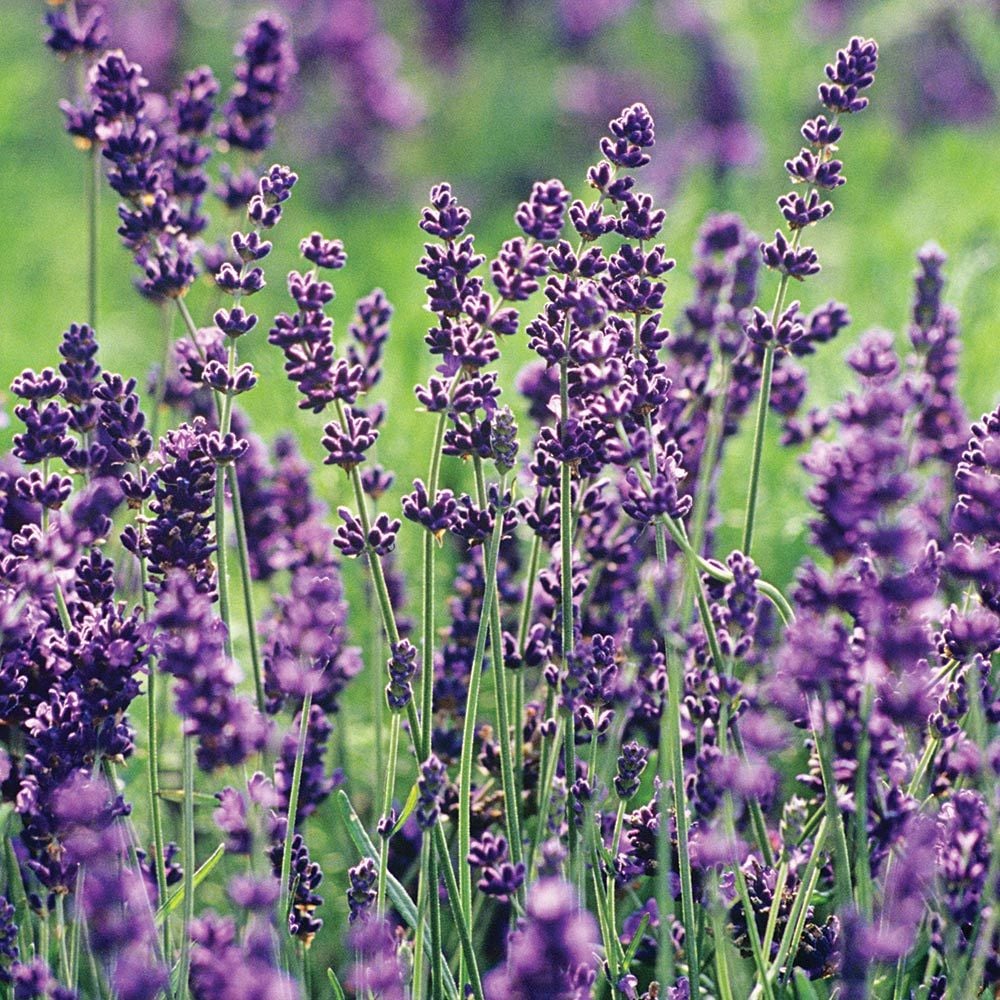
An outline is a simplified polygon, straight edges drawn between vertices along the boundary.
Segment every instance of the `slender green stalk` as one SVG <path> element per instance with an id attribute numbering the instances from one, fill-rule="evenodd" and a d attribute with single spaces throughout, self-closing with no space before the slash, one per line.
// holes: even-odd
<path id="1" fill-rule="evenodd" d="M 765 346 L 761 380 L 761 386 L 754 427 L 754 434 L 741 548 L 744 554 L 751 555 L 757 502 L 758 498 L 760 473 L 774 364 L 775 347 L 773 343 L 769 343 Z M 772 327 L 776 321 L 783 303 L 788 280 L 787 275 L 782 275 L 772 314 Z"/>
<path id="2" fill-rule="evenodd" d="M 380 818 L 384 821 L 389 817 L 394 793 L 400 733 L 401 717 L 398 712 L 392 712 L 390 724 L 390 741 L 389 752 Z M 389 838 L 387 834 L 381 837 L 379 856 L 376 911 L 379 917 L 385 913 L 385 898 L 387 885 Z"/>
<path id="3" fill-rule="evenodd" d="M 769 977 L 773 980 L 780 972 L 788 956 L 794 955 L 797 949 L 801 930 L 796 933 L 800 916 L 806 912 L 819 874 L 820 862 L 830 824 L 824 815 L 817 830 L 812 849 L 797 892 L 774 960 L 769 968 Z"/>
<path id="4" fill-rule="evenodd" d="M 163 354 L 153 402 L 149 431 L 154 442 L 158 441 L 161 412 L 165 407 L 165 400 L 172 345 L 172 328 L 173 312 L 168 300 L 161 305 L 161 325 L 163 340 Z"/>
<path id="5" fill-rule="evenodd" d="M 700 969 L 698 938 L 696 932 L 695 909 L 689 840 L 689 825 L 684 777 L 683 748 L 680 719 L 680 707 L 683 697 L 683 666 L 676 653 L 668 644 L 666 649 L 668 680 L 668 699 L 664 710 L 668 717 L 668 738 L 667 753 L 670 763 L 675 811 L 682 913 L 685 930 L 685 947 L 690 981 L 695 984 L 699 983 Z M 659 836 L 669 838 L 668 823 L 661 821 Z M 664 749 L 661 742 L 660 754 Z"/>
<path id="6" fill-rule="evenodd" d="M 424 969 L 427 925 L 428 889 L 432 847 L 428 838 L 422 838 L 418 880 L 417 903 L 418 920 L 414 935 L 413 966 L 411 981 L 411 991 L 413 1000 L 423 1000 L 427 993 L 426 975 Z M 431 950 L 435 949 L 432 943 Z M 432 982 L 431 989 L 435 988 Z"/>
<path id="7" fill-rule="evenodd" d="M 776 929 L 778 916 L 789 872 L 789 864 L 787 860 L 782 860 L 778 868 L 775 886 L 772 895 L 772 903 L 770 907 L 764 935 L 761 945 L 761 952 L 765 957 L 770 955 Z"/>
<path id="8" fill-rule="evenodd" d="M 501 777 L 505 807 L 505 822 L 512 862 L 516 865 L 522 861 L 522 848 L 520 813 L 521 803 L 517 784 L 515 780 L 510 743 L 511 725 L 503 650 L 503 636 L 499 608 L 499 590 L 494 584 L 492 601 L 484 611 L 488 612 L 490 631 L 490 649 L 494 683 L 501 765 Z M 486 509 L 487 501 L 482 459 L 475 455 L 474 466 L 478 499 L 481 508 Z M 506 490 L 507 476 L 502 474 L 498 486 L 498 495 L 502 504 Z M 496 521 L 502 532 L 504 511 L 501 506 L 496 513 Z M 496 575 L 499 549 L 493 563 L 493 574 Z M 515 719 L 515 724 L 519 727 L 520 721 Z"/>
<path id="9" fill-rule="evenodd" d="M 854 836 L 856 901 L 861 915 L 869 921 L 872 916 L 874 890 L 871 875 L 871 862 L 868 847 L 868 786 L 870 743 L 869 723 L 872 709 L 873 693 L 872 686 L 866 682 L 863 696 L 860 716 L 861 728 L 861 738 L 857 756 L 857 770 L 855 784 L 855 797 Z"/>
<path id="10" fill-rule="evenodd" d="M 472 895 L 471 868 L 467 860 L 471 841 L 471 785 L 475 737 L 475 729 L 489 619 L 487 610 L 495 600 L 496 584 L 496 567 L 503 529 L 503 519 L 499 511 L 494 523 L 484 566 L 484 580 L 483 611 L 480 616 L 471 666 L 467 701 L 465 711 L 459 781 L 458 844 L 460 903 L 464 918 L 471 931 L 472 925 Z"/>
<path id="11" fill-rule="evenodd" d="M 727 939 L 723 917 L 720 905 L 717 900 L 711 906 L 711 920 L 714 943 L 714 957 L 716 969 L 716 983 L 720 1000 L 733 1000 L 733 995 L 726 949 Z M 692 988 L 697 996 L 698 991 L 697 980 L 690 976 L 690 981 L 694 984 Z"/>
<path id="12" fill-rule="evenodd" d="M 65 914 L 65 894 L 59 891 L 56 895 L 56 932 L 60 974 L 63 982 L 70 982 L 71 968 L 67 936 L 67 926 Z"/>
<path id="13" fill-rule="evenodd" d="M 219 599 L 220 616 L 225 626 L 224 637 L 224 650 L 227 658 L 232 659 L 233 655 L 232 628 L 230 612 L 228 574 L 228 561 L 225 531 L 225 472 L 223 466 L 216 466 L 215 505 L 217 584 Z"/>
<path id="14" fill-rule="evenodd" d="M 833 759 L 832 735 L 825 723 L 822 733 L 814 729 L 814 735 L 822 776 L 827 817 L 833 832 L 835 861 L 834 868 L 834 891 L 835 901 L 838 909 L 845 907 L 852 901 L 851 874 L 851 866 L 842 813 L 837 798 L 836 783 L 832 765 Z"/>
<path id="15" fill-rule="evenodd" d="M 606 883 L 606 893 L 608 901 L 609 917 L 612 930 L 617 934 L 617 923 L 614 873 L 609 871 Z M 617 853 L 622 830 L 626 804 L 625 800 L 619 800 L 616 814 L 611 843 L 612 855 Z"/>
<path id="16" fill-rule="evenodd" d="M 194 876 L 196 869 L 196 856 L 194 818 L 194 737 L 186 733 L 183 738 L 182 765 L 183 802 L 182 811 L 182 845 L 184 865 L 183 872 L 184 897 L 182 901 L 182 931 L 178 981 L 178 1000 L 187 1000 L 189 993 L 190 945 L 190 929 L 194 916 Z"/>
<path id="17" fill-rule="evenodd" d="M 657 870 L 655 876 L 655 896 L 660 917 L 656 966 L 657 979 L 662 983 L 673 983 L 675 978 L 675 952 L 672 931 L 672 916 L 676 912 L 670 880 L 673 864 L 669 831 L 663 828 L 668 825 L 661 819 L 657 840 Z M 673 777 L 673 765 L 671 711 L 663 710 L 660 716 L 658 731 L 658 747 L 657 768 L 663 800 L 660 807 L 661 815 L 667 815 L 669 804 L 668 797 Z"/>
<path id="18" fill-rule="evenodd" d="M 423 537 L 423 559 L 422 630 L 421 721 L 424 731 L 420 749 L 420 757 L 425 760 L 430 754 L 430 739 L 432 730 L 435 634 L 435 547 L 435 540 L 428 530 Z M 447 412 L 441 412 L 436 425 L 427 488 L 430 503 L 434 503 L 438 489 L 444 436 L 447 422 Z"/>
<path id="19" fill-rule="evenodd" d="M 431 997 L 444 996 L 443 947 L 440 895 L 438 891 L 438 862 L 434 850 L 428 850 L 428 893 L 430 905 L 431 951 L 432 966 L 431 987 Z"/>
<path id="20" fill-rule="evenodd" d="M 312 690 L 307 690 L 304 696 L 300 713 L 299 733 L 291 785 L 289 791 L 285 835 L 282 854 L 280 882 L 279 912 L 279 931 L 284 939 L 287 926 L 291 893 L 290 883 L 292 848 L 297 818 L 298 803 L 312 702 Z"/>
<path id="21" fill-rule="evenodd" d="M 560 544 L 561 646 L 563 662 L 565 665 L 574 648 L 574 616 L 572 588 L 573 558 L 573 522 L 571 500 L 571 469 L 566 461 L 560 466 L 560 516 L 559 520 Z M 567 790 L 569 871 L 575 884 L 582 889 L 582 866 L 578 853 L 576 824 L 573 819 L 572 790 L 575 773 L 575 728 L 572 713 L 564 709 L 565 723 L 563 749 L 565 774 Z M 569 416 L 568 373 L 568 358 L 560 363 L 560 409 L 561 427 L 565 429 Z M 565 334 L 568 341 L 568 320 Z"/>
<path id="22" fill-rule="evenodd" d="M 157 889 L 158 905 L 162 905 L 167 896 L 167 888 L 164 853 L 165 845 L 160 805 L 159 762 L 159 736 L 157 694 L 157 665 L 155 658 L 150 661 L 147 672 L 146 696 L 148 741 L 147 770 L 149 789 L 150 821 L 153 829 L 154 851 L 154 867 Z M 140 571 L 144 616 L 149 619 L 149 595 L 146 585 L 147 576 L 145 559 L 140 557 Z M 170 955 L 169 930 L 169 921 L 163 921 L 163 948 L 166 955 Z"/>
<path id="23" fill-rule="evenodd" d="M 377 553 L 369 549 L 367 555 L 372 582 L 379 606 L 384 632 L 391 645 L 397 645 L 401 639 L 380 559 Z M 371 534 L 371 524 L 359 470 L 355 467 L 350 470 L 349 474 L 362 527 L 366 538 Z M 420 749 L 423 744 L 422 729 L 413 700 L 411 698 L 406 707 L 407 717 L 416 760 L 420 760 Z M 346 429 L 347 423 L 343 403 L 337 399 L 335 406 L 340 424 Z"/>
<path id="24" fill-rule="evenodd" d="M 88 209 L 88 258 L 87 307 L 88 323 L 95 331 L 97 327 L 98 303 L 99 232 L 99 212 L 101 181 L 101 145 L 95 142 L 91 147 L 89 168 L 87 174 L 87 182 L 86 197 Z"/>
<path id="25" fill-rule="evenodd" d="M 434 844 L 436 851 L 438 864 L 444 875 L 449 899 L 453 916 L 458 932 L 466 968 L 470 978 L 473 997 L 477 1000 L 484 1000 L 483 991 L 476 954 L 471 935 L 471 924 L 467 920 L 461 904 L 460 890 L 453 870 L 443 829 L 439 822 L 433 827 Z"/>
<path id="26" fill-rule="evenodd" d="M 253 584 L 250 568 L 249 551 L 237 472 L 235 464 L 230 464 L 226 468 L 229 485 L 237 543 L 243 603 L 246 620 L 256 701 L 258 709 L 261 713 L 265 713 L 265 701 L 262 662 L 253 596 Z"/>
<path id="27" fill-rule="evenodd" d="M 526 884 L 530 884 L 534 878 L 537 848 L 543 840 L 548 820 L 549 808 L 552 798 L 551 790 L 559 757 L 558 751 L 562 738 L 561 732 L 564 720 L 558 719 L 556 732 L 550 741 L 547 737 L 543 745 L 539 771 L 537 819 L 534 834 L 529 841 L 526 863 L 527 873 Z"/>

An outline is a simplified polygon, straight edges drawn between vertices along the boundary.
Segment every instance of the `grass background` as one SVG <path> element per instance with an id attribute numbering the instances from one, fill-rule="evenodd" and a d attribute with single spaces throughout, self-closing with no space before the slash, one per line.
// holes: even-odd
<path id="1" fill-rule="evenodd" d="M 798 124 L 816 111 L 815 90 L 823 65 L 851 32 L 876 36 L 882 51 L 871 111 L 848 121 L 841 149 L 849 184 L 833 195 L 837 211 L 813 233 L 824 271 L 799 289 L 806 310 L 833 297 L 848 303 L 854 322 L 846 335 L 809 360 L 813 404 L 832 402 L 847 384 L 843 354 L 860 331 L 877 325 L 897 331 L 903 351 L 916 250 L 933 238 L 950 254 L 946 298 L 962 312 L 963 346 L 961 391 L 973 417 L 997 404 L 1000 393 L 1000 280 L 1000 174 L 994 163 L 1000 139 L 997 123 L 973 129 L 937 125 L 906 132 L 894 110 L 909 80 L 907 37 L 941 5 L 891 2 L 864 4 L 841 37 L 822 39 L 811 28 L 800 3 L 721 2 L 710 6 L 720 36 L 744 74 L 749 114 L 763 141 L 758 167 L 717 184 L 706 169 L 687 173 L 673 195 L 662 239 L 678 262 L 668 293 L 667 317 L 679 314 L 690 293 L 691 246 L 701 219 L 711 210 L 739 210 L 756 231 L 768 235 L 779 221 L 774 199 L 787 189 L 782 162 L 798 149 Z M 304 122 L 283 122 L 269 159 L 290 163 L 303 177 L 275 237 L 276 251 L 268 262 L 269 287 L 253 301 L 263 321 L 239 349 L 261 372 L 260 387 L 244 399 L 256 429 L 266 438 L 290 429 L 317 465 L 316 490 L 332 507 L 349 496 L 341 471 L 320 466 L 322 419 L 297 409 L 295 392 L 282 375 L 280 353 L 265 342 L 268 320 L 285 305 L 284 272 L 296 264 L 297 239 L 314 228 L 345 241 L 349 266 L 334 276 L 338 297 L 330 311 L 343 334 L 357 298 L 380 285 L 397 308 L 380 393 L 390 406 L 389 423 L 378 444 L 378 460 L 397 472 L 397 488 L 426 473 L 432 418 L 417 412 L 411 386 L 432 370 L 422 339 L 429 323 L 415 266 L 422 249 L 419 209 L 432 182 L 449 179 L 472 212 L 478 248 L 490 256 L 514 231 L 511 214 L 534 180 L 556 175 L 583 198 L 585 168 L 595 155 L 600 128 L 581 129 L 558 110 L 554 92 L 569 55 L 555 43 L 548 4 L 522 5 L 515 20 L 501 16 L 502 4 L 473 4 L 469 49 L 457 73 L 449 77 L 426 65 L 411 40 L 418 32 L 412 5 L 384 3 L 383 16 L 403 45 L 403 73 L 425 92 L 429 114 L 421 130 L 393 138 L 386 153 L 395 191 L 332 201 L 324 196 L 323 166 L 298 158 Z M 4 206 L 0 264 L 0 388 L 24 367 L 55 365 L 60 332 L 85 316 L 84 160 L 62 133 L 57 103 L 69 82 L 42 44 L 41 4 L 12 0 L 6 7 L 0 43 L 0 205 Z M 140 376 L 162 353 L 160 318 L 131 288 L 132 266 L 118 242 L 112 193 L 105 189 L 101 215 L 99 334 L 104 367 Z M 769 578 L 786 582 L 806 548 L 806 478 L 792 452 L 779 451 L 773 420 L 763 473 L 757 556 Z M 643 2 L 600 40 L 600 57 L 645 76 L 671 98 L 658 132 L 664 138 L 692 83 L 693 64 L 684 42 L 661 33 L 652 4 Z M 208 61 L 227 87 L 232 43 L 254 7 L 190 0 L 200 28 L 184 40 L 183 65 Z M 311 826 L 314 851 L 327 865 L 327 929 L 316 944 L 323 955 L 335 950 L 344 866 L 355 861 L 327 809 Z M 750 436 L 745 432 L 730 448 L 722 484 L 720 554 L 737 545 Z M 987 5 L 961 4 L 959 18 L 993 84 L 1000 84 L 1000 35 Z M 364 722 L 336 738 L 364 774 L 370 769 L 371 733 Z M 523 336 L 503 344 L 506 381 L 528 358 Z M 194 317 L 209 320 L 211 289 L 199 285 L 188 298 Z M 446 461 L 445 481 L 466 486 L 464 469 Z M 413 570 L 419 547 L 404 545 L 403 565 Z M 346 570 L 351 595 L 358 599 L 358 572 Z M 774 281 L 764 277 L 761 298 L 770 303 Z M 214 237 L 232 227 L 216 212 Z M 142 782 L 138 756 L 128 778 Z M 6 448 L 14 427 L 0 430 Z"/>

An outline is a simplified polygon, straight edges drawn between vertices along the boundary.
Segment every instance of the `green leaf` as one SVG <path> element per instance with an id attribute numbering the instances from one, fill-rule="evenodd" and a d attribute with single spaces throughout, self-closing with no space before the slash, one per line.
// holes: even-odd
<path id="1" fill-rule="evenodd" d="M 183 805 L 184 797 L 183 789 L 161 789 L 158 793 L 159 797 L 167 801 Z M 207 793 L 194 792 L 194 801 L 196 805 L 200 801 L 217 805 L 218 801 L 215 796 Z"/>
<path id="2" fill-rule="evenodd" d="M 648 912 L 645 912 L 633 936 L 628 948 L 625 953 L 622 964 L 623 970 L 627 972 L 630 965 L 634 958 L 643 936 L 649 924 L 650 916 Z"/>
<path id="3" fill-rule="evenodd" d="M 197 888 L 209 875 L 219 862 L 225 853 L 225 845 L 220 843 L 206 861 L 198 868 L 193 877 L 193 888 Z M 156 922 L 158 926 L 162 924 L 163 920 L 181 904 L 185 894 L 185 887 L 183 885 L 160 906 L 156 914 Z"/>
<path id="4" fill-rule="evenodd" d="M 794 982 L 795 994 L 798 1000 L 820 1000 L 815 988 L 805 972 L 801 969 L 796 969 Z"/>
<path id="5" fill-rule="evenodd" d="M 346 995 L 333 969 L 328 967 L 327 972 L 328 979 L 333 989 L 335 1000 L 346 1000 Z"/>
<path id="6" fill-rule="evenodd" d="M 396 823 L 393 827 L 390 833 L 390 837 L 395 835 L 400 830 L 415 808 L 419 797 L 419 789 L 418 784 L 414 783 L 400 815 Z"/>

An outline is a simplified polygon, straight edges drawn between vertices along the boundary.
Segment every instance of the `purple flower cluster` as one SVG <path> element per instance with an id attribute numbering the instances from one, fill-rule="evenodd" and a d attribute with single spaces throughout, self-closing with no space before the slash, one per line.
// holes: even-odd
<path id="1" fill-rule="evenodd" d="M 92 327 L 72 325 L 62 339 L 58 370 L 25 371 L 12 383 L 19 423 L 11 456 L 0 465 L 0 793 L 11 808 L 6 864 L 14 891 L 0 900 L 0 980 L 17 996 L 71 995 L 62 981 L 136 1000 L 171 992 L 175 967 L 191 997 L 297 997 L 317 994 L 312 966 L 323 964 L 340 993 L 322 916 L 324 871 L 347 873 L 345 986 L 355 994 L 635 1000 L 730 994 L 944 995 L 1000 982 L 996 775 L 1000 772 L 1000 409 L 969 427 L 957 393 L 958 314 L 944 302 L 944 253 L 929 244 L 919 254 L 908 354 L 887 330 L 863 332 L 846 355 L 855 385 L 829 408 L 805 411 L 807 372 L 801 363 L 850 321 L 845 306 L 785 302 L 789 281 L 819 271 L 802 234 L 833 208 L 824 194 L 843 185 L 843 116 L 864 110 L 877 66 L 877 46 L 857 37 L 826 67 L 825 113 L 802 128 L 807 145 L 785 165 L 797 186 L 777 202 L 787 228 L 763 245 L 735 213 L 710 216 L 697 233 L 691 295 L 672 332 L 664 320 L 673 261 L 659 240 L 667 220 L 641 182 L 656 168 L 657 128 L 645 103 L 623 107 L 600 141 L 585 200 L 554 178 L 532 185 L 495 257 L 478 252 L 471 214 L 446 182 L 433 187 L 418 222 L 433 371 L 415 395 L 433 430 L 434 453 L 395 511 L 394 476 L 374 460 L 388 422 L 376 399 L 393 309 L 379 288 L 358 301 L 338 355 L 328 308 L 347 258 L 340 241 L 312 232 L 298 245 L 307 266 L 288 275 L 293 310 L 269 326 L 307 420 L 323 415 L 324 463 L 344 470 L 330 488 L 353 494 L 334 528 L 310 481 L 311 469 L 288 437 L 268 450 L 235 399 L 258 383 L 238 342 L 260 322 L 244 301 L 266 283 L 263 263 L 298 176 L 275 164 L 261 174 L 224 174 L 223 199 L 247 214 L 224 250 L 201 247 L 215 293 L 230 298 L 200 329 L 178 300 L 188 332 L 152 385 L 166 430 L 154 441 L 133 380 L 102 370 Z M 272 143 L 277 110 L 295 70 L 287 28 L 276 16 L 260 14 L 237 50 L 236 84 L 213 124 L 218 83 L 196 69 L 167 103 L 149 93 L 141 68 L 104 44 L 102 21 L 83 3 L 50 13 L 50 47 L 87 65 L 89 104 L 70 112 L 70 125 L 108 164 L 124 238 L 143 268 L 145 295 L 180 300 L 193 278 L 204 215 L 210 135 L 252 157 Z M 803 446 L 813 557 L 799 566 L 789 599 L 767 578 L 769 556 L 751 551 L 752 523 L 768 408 L 783 418 L 783 443 Z M 743 546 L 717 558 L 725 530 L 721 473 L 754 399 L 758 401 Z M 259 754 L 262 769 L 214 794 L 223 850 L 199 869 L 200 785 Z M 116 771 L 134 756 L 133 703 L 146 682 L 148 807 L 120 795 Z M 364 56 L 381 29 L 365 0 L 330 6 L 339 15 L 320 35 Z M 418 636 L 393 553 L 420 538 L 423 592 Z M 518 379 L 525 417 L 502 394 L 505 346 L 522 330 L 534 359 Z M 567 32 L 582 40 L 628 5 L 564 6 Z M 205 909 L 197 884 L 229 852 L 228 916 Z M 426 5 L 439 53 L 453 53 L 463 5 Z M 177 794 L 161 784 L 174 767 L 172 736 L 184 736 L 179 838 L 165 835 Z M 335 803 L 359 856 L 319 854 Z M 340 557 L 364 557 L 370 622 L 349 609 L 360 589 Z M 780 272 L 775 305 L 756 305 L 761 267 Z M 158 681 L 172 680 L 173 712 L 159 719 Z M 372 752 L 367 783 L 356 773 L 358 751 Z M 446 602 L 436 590 L 447 569 L 454 585 Z M 707 116 L 723 131 L 733 122 L 717 107 Z M 152 855 L 134 827 L 152 825 Z"/>

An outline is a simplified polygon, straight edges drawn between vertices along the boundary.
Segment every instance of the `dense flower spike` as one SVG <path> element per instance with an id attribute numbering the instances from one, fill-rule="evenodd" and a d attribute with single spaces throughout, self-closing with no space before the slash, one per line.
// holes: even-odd
<path id="1" fill-rule="evenodd" d="M 511 937 L 506 965 L 492 971 L 486 982 L 486 996 L 491 999 L 527 1000 L 538 996 L 575 997 L 586 996 L 595 978 L 594 949 L 597 939 L 596 924 L 588 912 L 580 910 L 572 887 L 560 879 L 541 879 L 529 890 L 525 926 Z"/>
<path id="2" fill-rule="evenodd" d="M 210 601 L 188 574 L 174 569 L 162 582 L 153 619 L 158 632 L 157 649 L 162 668 L 176 678 L 176 709 L 184 719 L 184 732 L 198 739 L 198 764 L 206 771 L 225 765 L 239 765 L 265 746 L 269 728 L 249 700 L 235 692 L 242 675 L 237 666 L 227 660 L 223 651 L 223 624 L 213 613 Z"/>
<path id="3" fill-rule="evenodd" d="M 275 125 L 275 112 L 297 67 L 288 40 L 288 27 L 281 18 L 272 14 L 261 14 L 248 26 L 235 52 L 238 60 L 234 69 L 235 84 L 223 109 L 224 123 L 219 130 L 219 137 L 230 146 L 258 154 L 271 146 Z"/>

